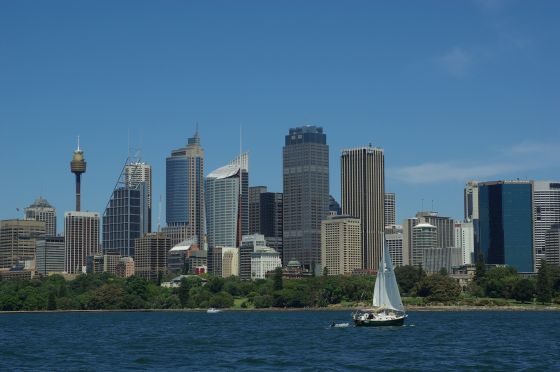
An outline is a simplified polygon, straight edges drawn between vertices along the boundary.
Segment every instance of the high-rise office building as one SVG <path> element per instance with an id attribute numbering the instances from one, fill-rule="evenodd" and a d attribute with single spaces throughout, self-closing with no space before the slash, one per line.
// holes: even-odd
<path id="1" fill-rule="evenodd" d="M 251 279 L 251 257 L 252 253 L 256 252 L 258 248 L 262 248 L 266 247 L 266 243 L 264 235 L 260 234 L 252 234 L 250 235 L 244 235 L 241 242 L 239 252 L 239 275 L 240 279 L 248 280 Z"/>
<path id="2" fill-rule="evenodd" d="M 551 227 L 545 234 L 545 258 L 548 264 L 560 266 L 560 224 L 556 224 Z"/>
<path id="3" fill-rule="evenodd" d="M 283 254 L 283 194 L 281 193 L 268 192 L 260 194 L 260 231 L 265 237 L 266 245 L 276 251 L 282 260 Z"/>
<path id="4" fill-rule="evenodd" d="M 289 134 L 285 136 L 285 145 L 283 149 L 283 215 L 284 221 L 283 244 L 283 264 L 294 259 L 299 261 L 303 266 L 316 270 L 320 270 L 321 256 L 321 221 L 327 217 L 329 205 L 329 150 L 323 128 L 314 126 L 306 126 L 290 129 Z"/>
<path id="5" fill-rule="evenodd" d="M 249 187 L 249 234 L 257 234 L 261 233 L 261 194 L 267 192 L 267 186 L 255 186 L 253 187 Z"/>
<path id="6" fill-rule="evenodd" d="M 383 235 L 385 226 L 384 217 L 384 204 L 385 200 L 384 181 L 384 154 L 382 149 L 370 147 L 362 147 L 353 149 L 343 150 L 341 158 L 341 178 L 342 214 L 362 219 L 362 264 L 364 269 L 372 269 L 377 270 L 383 250 L 384 239 Z"/>
<path id="7" fill-rule="evenodd" d="M 248 154 L 244 153 L 225 166 L 210 173 L 206 178 L 205 188 L 207 227 L 209 257 L 214 257 L 212 249 L 219 246 L 226 247 L 239 247 L 243 235 L 248 235 L 249 225 L 248 186 L 249 179 L 248 166 Z M 210 258 L 208 264 L 209 272 L 213 270 L 213 264 Z"/>
<path id="8" fill-rule="evenodd" d="M 478 184 L 479 196 L 479 213 L 480 249 L 483 254 L 487 264 L 504 265 L 512 266 L 521 272 L 532 272 L 534 268 L 533 259 L 533 216 L 532 183 L 528 181 L 495 181 L 493 182 L 483 182 Z"/>
<path id="9" fill-rule="evenodd" d="M 125 186 L 130 189 L 139 189 L 141 184 L 145 184 L 145 198 L 147 206 L 147 232 L 152 232 L 152 207 L 153 203 L 152 188 L 152 169 L 151 165 L 138 161 L 125 165 L 124 172 Z"/>
<path id="10" fill-rule="evenodd" d="M 437 246 L 437 227 L 427 223 L 420 223 L 415 225 L 412 229 L 412 244 L 411 265 L 420 266 L 424 264 L 424 251 L 427 249 L 439 248 Z"/>
<path id="11" fill-rule="evenodd" d="M 391 225 L 385 227 L 385 241 L 394 266 L 401 266 L 408 264 L 409 260 L 408 256 L 408 252 L 403 249 L 404 247 L 403 242 L 404 236 L 403 231 L 403 227 L 399 225 Z"/>
<path id="12" fill-rule="evenodd" d="M 24 262 L 34 260 L 36 253 L 36 241 L 45 236 L 45 222 L 33 220 L 2 220 L 0 223 L 0 269 L 10 269 L 19 265 Z"/>
<path id="13" fill-rule="evenodd" d="M 329 198 L 329 216 L 333 216 L 340 215 L 342 214 L 342 210 L 340 205 L 332 195 L 330 195 Z"/>
<path id="14" fill-rule="evenodd" d="M 465 221 L 471 221 L 479 218 L 478 203 L 478 181 L 469 181 L 466 185 L 464 191 L 464 217 Z"/>
<path id="15" fill-rule="evenodd" d="M 533 181 L 533 225 L 534 258 L 535 272 L 540 266 L 540 261 L 546 258 L 546 252 L 545 241 L 547 231 L 554 225 L 560 224 L 560 182 L 540 181 Z"/>
<path id="16" fill-rule="evenodd" d="M 170 239 L 163 233 L 149 233 L 140 238 L 135 240 L 135 248 L 134 267 L 135 275 L 141 278 L 151 281 L 156 281 L 165 274 L 167 266 L 167 258 L 169 250 L 172 248 Z"/>
<path id="17" fill-rule="evenodd" d="M 412 258 L 413 250 L 412 252 L 413 236 L 413 227 L 420 223 L 418 218 L 408 218 L 403 221 L 402 230 L 403 228 L 403 265 L 412 265 Z"/>
<path id="18" fill-rule="evenodd" d="M 340 215 L 322 221 L 321 227 L 322 229 L 321 237 L 322 241 L 321 248 L 321 261 L 324 269 L 326 268 L 328 275 L 337 275 L 350 274 L 355 270 L 362 268 L 362 237 L 361 220 L 350 216 Z"/>
<path id="19" fill-rule="evenodd" d="M 36 240 L 36 271 L 45 276 L 51 273 L 63 273 L 65 268 L 64 266 L 65 258 L 65 250 L 64 237 L 54 236 L 46 236 L 45 238 Z"/>
<path id="20" fill-rule="evenodd" d="M 200 145 L 200 138 L 197 130 L 194 136 L 188 139 L 186 147 L 172 151 L 171 156 L 166 159 L 166 223 L 174 231 L 182 233 L 175 239 L 175 243 L 195 237 L 202 247 L 204 240 L 205 223 L 204 190 L 204 151 Z"/>
<path id="21" fill-rule="evenodd" d="M 48 203 L 46 199 L 39 197 L 35 202 L 25 209 L 25 220 L 32 220 L 41 221 L 45 222 L 46 228 L 45 236 L 56 236 L 56 211 L 54 207 Z"/>
<path id="22" fill-rule="evenodd" d="M 430 224 L 436 227 L 437 233 L 437 239 L 436 248 L 455 247 L 455 238 L 454 229 L 455 221 L 451 218 L 447 217 L 439 216 L 437 212 L 430 212 L 422 211 L 424 212 L 419 212 L 415 215 L 419 220 L 420 223 L 425 223 Z"/>
<path id="23" fill-rule="evenodd" d="M 125 186 L 115 188 L 103 216 L 103 250 L 106 252 L 117 252 L 122 256 L 134 257 L 134 241 L 149 232 L 149 213 L 146 183 L 142 182 L 131 187 Z"/>
<path id="24" fill-rule="evenodd" d="M 97 254 L 99 250 L 99 232 L 100 217 L 98 213 L 94 212 L 83 212 L 73 211 L 71 212 L 66 212 L 64 216 L 65 255 L 65 272 L 72 274 L 79 274 L 85 272 L 87 261 L 87 257 Z"/>
<path id="25" fill-rule="evenodd" d="M 384 202 L 384 216 L 385 226 L 395 225 L 396 223 L 396 198 L 395 193 L 385 193 Z"/>

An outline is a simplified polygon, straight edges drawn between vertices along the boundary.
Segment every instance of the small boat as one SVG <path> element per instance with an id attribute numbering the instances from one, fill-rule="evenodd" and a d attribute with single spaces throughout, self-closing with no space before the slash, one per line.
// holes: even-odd
<path id="1" fill-rule="evenodd" d="M 373 308 L 359 310 L 353 314 L 353 319 L 356 326 L 376 327 L 381 326 L 402 326 L 407 316 L 401 298 L 396 279 L 391 258 L 386 245 L 384 245 L 382 257 L 380 262 L 374 289 L 373 302 Z"/>
<path id="2" fill-rule="evenodd" d="M 212 314 L 216 313 L 220 313 L 222 311 L 219 309 L 213 308 L 209 308 L 207 311 L 207 313 Z"/>

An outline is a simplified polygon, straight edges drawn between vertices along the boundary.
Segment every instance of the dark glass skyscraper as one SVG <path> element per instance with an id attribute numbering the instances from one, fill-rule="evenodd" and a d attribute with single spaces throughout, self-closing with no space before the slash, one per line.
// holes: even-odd
<path id="1" fill-rule="evenodd" d="M 326 143 L 326 135 L 321 127 L 310 126 L 289 129 L 289 134 L 285 136 L 285 145 L 283 149 L 283 199 L 284 217 L 283 255 L 284 263 L 296 258 L 302 264 L 312 269 L 321 264 L 321 221 L 327 217 L 329 205 L 329 149 Z"/>
<path id="2" fill-rule="evenodd" d="M 188 139 L 187 147 L 172 151 L 171 156 L 166 159 L 166 221 L 168 226 L 181 231 L 182 236 L 179 240 L 190 238 L 197 238 L 200 244 L 203 242 L 203 236 L 205 228 L 204 205 L 204 151 L 200 145 L 200 138 L 197 131 L 193 137 Z"/>
<path id="3" fill-rule="evenodd" d="M 532 200 L 532 184 L 528 181 L 497 181 L 495 182 L 484 182 L 478 184 L 479 200 L 479 227 L 480 247 L 487 264 L 504 264 L 512 266 L 521 272 L 533 272 L 533 241 Z"/>

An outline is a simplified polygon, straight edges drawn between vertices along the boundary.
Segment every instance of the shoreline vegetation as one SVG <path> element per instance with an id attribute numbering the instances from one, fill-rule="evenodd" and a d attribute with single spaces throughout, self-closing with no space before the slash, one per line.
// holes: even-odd
<path id="1" fill-rule="evenodd" d="M 375 281 L 375 276 L 321 276 L 299 279 L 284 279 L 280 268 L 267 280 L 247 281 L 235 277 L 223 278 L 208 276 L 187 276 L 182 278 L 180 284 L 174 288 L 161 287 L 158 282 L 150 282 L 138 277 L 122 278 L 107 273 L 79 275 L 76 279 L 67 281 L 60 274 L 28 280 L 0 281 L 0 312 L 69 311 L 203 311 L 211 307 L 232 311 L 348 311 L 371 306 L 373 288 Z M 523 277 L 510 267 L 495 267 L 488 269 L 483 265 L 478 265 L 474 278 L 463 287 L 445 272 L 428 275 L 419 267 L 403 266 L 394 269 L 406 311 L 560 311 L 560 269 L 543 263 L 536 277 Z"/>

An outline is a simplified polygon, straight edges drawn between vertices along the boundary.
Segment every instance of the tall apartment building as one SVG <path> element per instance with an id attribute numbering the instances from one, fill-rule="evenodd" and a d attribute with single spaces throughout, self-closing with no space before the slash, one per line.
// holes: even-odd
<path id="1" fill-rule="evenodd" d="M 370 147 L 362 147 L 353 149 L 343 150 L 341 158 L 341 185 L 342 213 L 361 219 L 362 239 L 362 264 L 364 269 L 372 269 L 377 270 L 383 250 L 385 221 L 384 220 L 385 202 L 384 179 L 384 154 L 382 149 Z"/>
<path id="2" fill-rule="evenodd" d="M 204 240 L 205 222 L 204 191 L 204 151 L 200 145 L 198 130 L 193 137 L 188 139 L 186 147 L 171 151 L 171 156 L 166 159 L 166 219 L 167 225 L 178 236 L 173 240 L 175 244 L 187 239 L 196 238 L 202 247 Z"/>
<path id="3" fill-rule="evenodd" d="M 437 237 L 436 248 L 455 247 L 455 238 L 454 229 L 455 221 L 451 218 L 447 217 L 439 216 L 437 212 L 425 211 L 417 212 L 416 216 L 419 220 L 420 223 L 425 223 L 430 224 L 436 227 Z"/>
<path id="4" fill-rule="evenodd" d="M 134 267 L 135 275 L 150 281 L 156 281 L 166 272 L 168 251 L 172 248 L 171 244 L 171 240 L 167 237 L 165 233 L 148 233 L 135 241 L 135 248 Z"/>
<path id="5" fill-rule="evenodd" d="M 546 245 L 545 243 L 547 231 L 553 226 L 560 223 L 560 182 L 540 181 L 533 181 L 533 239 L 534 271 L 538 270 L 541 259 L 546 259 Z"/>
<path id="6" fill-rule="evenodd" d="M 454 230 L 455 234 L 455 242 L 454 247 L 461 248 L 462 262 L 463 265 L 474 264 L 476 261 L 475 257 L 474 244 L 474 239 L 473 222 L 462 222 L 456 221 Z"/>
<path id="7" fill-rule="evenodd" d="M 25 209 L 25 219 L 28 220 L 44 221 L 46 226 L 45 235 L 48 236 L 56 236 L 56 210 L 45 198 L 39 197 L 35 202 Z"/>
<path id="8" fill-rule="evenodd" d="M 85 272 L 87 261 L 87 257 L 97 254 L 99 250 L 100 217 L 98 212 L 83 212 L 73 211 L 71 212 L 65 212 L 64 219 L 65 253 L 65 272 L 72 274 L 79 274 Z"/>
<path id="9" fill-rule="evenodd" d="M 247 234 L 249 226 L 248 184 L 249 180 L 248 165 L 248 154 L 244 153 L 225 166 L 214 171 L 207 175 L 205 184 L 207 228 L 209 257 L 214 257 L 212 249 L 219 246 L 226 247 L 239 247 L 242 236 Z M 212 273 L 213 267 L 211 258 L 208 263 L 208 268 Z"/>
<path id="10" fill-rule="evenodd" d="M 65 269 L 65 248 L 64 237 L 52 236 L 47 236 L 36 241 L 36 271 L 45 276 L 51 273 L 63 273 Z"/>
<path id="11" fill-rule="evenodd" d="M 321 258 L 321 221 L 327 217 L 329 205 L 329 150 L 323 128 L 314 126 L 306 126 L 295 128 L 291 128 L 285 138 L 285 144 L 283 148 L 283 215 L 284 221 L 283 244 L 283 263 L 296 259 L 304 266 L 313 270 L 320 270 Z"/>
<path id="12" fill-rule="evenodd" d="M 36 240 L 45 237 L 45 222 L 33 220 L 2 220 L 0 223 L 0 269 L 9 269 L 17 266 L 21 263 L 27 261 L 34 261 L 36 253 Z"/>
<path id="13" fill-rule="evenodd" d="M 385 193 L 384 202 L 384 220 L 385 226 L 396 225 L 396 197 L 395 193 Z"/>
<path id="14" fill-rule="evenodd" d="M 504 265 L 512 266 L 521 272 L 532 272 L 534 268 L 533 249 L 533 200 L 532 183 L 528 181 L 494 181 L 478 183 L 479 199 L 479 229 L 480 247 L 487 264 Z"/>
<path id="15" fill-rule="evenodd" d="M 361 219 L 348 216 L 342 215 L 322 221 L 321 228 L 322 228 L 321 239 L 322 237 L 321 251 L 323 268 L 327 269 L 328 275 L 336 275 L 351 274 L 354 270 L 363 268 L 362 257 L 362 236 Z"/>
<path id="16" fill-rule="evenodd" d="M 266 186 L 255 186 L 253 187 L 249 187 L 249 234 L 257 234 L 261 233 L 261 194 L 268 192 Z"/>
<path id="17" fill-rule="evenodd" d="M 412 229 L 412 245 L 411 260 L 410 264 L 416 266 L 420 266 L 424 264 L 424 253 L 426 249 L 440 248 L 442 247 L 437 247 L 437 227 L 427 223 L 420 223 L 415 225 Z"/>
<path id="18" fill-rule="evenodd" d="M 147 206 L 147 218 L 145 218 L 147 223 L 147 232 L 152 232 L 152 207 L 153 203 L 152 186 L 152 166 L 143 162 L 133 162 L 133 163 L 125 165 L 124 172 L 125 184 L 128 189 L 139 189 L 140 185 L 145 184 L 145 198 Z"/>

